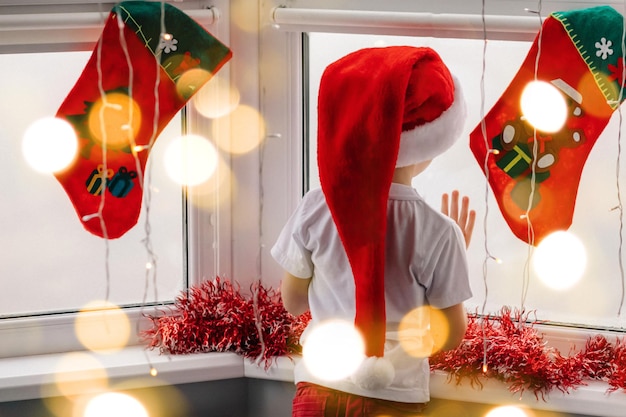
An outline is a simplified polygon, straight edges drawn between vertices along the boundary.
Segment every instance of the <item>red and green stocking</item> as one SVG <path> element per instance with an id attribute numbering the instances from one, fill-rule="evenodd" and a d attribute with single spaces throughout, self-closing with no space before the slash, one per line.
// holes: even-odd
<path id="1" fill-rule="evenodd" d="M 553 231 L 568 229 L 572 221 L 579 181 L 584 164 L 597 139 L 604 129 L 614 111 L 621 104 L 620 91 L 623 84 L 622 16 L 608 5 L 586 9 L 552 13 L 544 22 L 541 35 L 537 37 L 516 76 L 483 120 L 486 138 L 480 123 L 470 135 L 470 146 L 480 166 L 485 170 L 485 160 L 489 183 L 504 217 L 514 234 L 527 243 L 536 244 Z M 522 115 L 520 100 L 524 87 L 534 79 L 550 83 L 560 91 L 567 103 L 568 115 L 564 126 L 558 131 L 549 133 L 535 130 Z M 535 66 L 538 52 L 540 57 L 535 71 Z"/>
<path id="2" fill-rule="evenodd" d="M 73 125 L 79 139 L 79 154 L 69 168 L 55 175 L 69 196 L 84 227 L 93 234 L 108 238 L 118 238 L 135 225 L 140 214 L 143 192 L 142 178 L 148 156 L 156 138 L 174 116 L 200 87 L 206 83 L 231 57 L 231 51 L 224 45 L 184 13 L 171 5 L 158 2 L 128 1 L 117 4 L 112 10 L 106 22 L 100 39 L 80 77 L 58 110 L 57 117 L 65 119 Z"/>

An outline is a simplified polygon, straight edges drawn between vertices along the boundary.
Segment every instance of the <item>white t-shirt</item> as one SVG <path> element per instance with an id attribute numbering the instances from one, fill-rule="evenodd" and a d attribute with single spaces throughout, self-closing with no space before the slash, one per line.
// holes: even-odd
<path id="1" fill-rule="evenodd" d="M 430 207 L 412 187 L 392 183 L 389 196 L 386 246 L 385 289 L 387 329 L 385 357 L 392 361 L 396 372 L 394 380 L 389 388 L 373 391 L 362 390 L 348 378 L 331 382 L 318 379 L 308 371 L 301 360 L 295 367 L 295 382 L 304 381 L 363 396 L 403 402 L 419 403 L 429 401 L 429 366 L 427 358 L 417 358 L 406 353 L 399 339 L 423 338 L 424 329 L 402 334 L 397 331 L 401 319 L 418 307 L 428 305 L 441 309 L 461 303 L 471 297 L 464 240 L 461 230 L 454 221 Z M 312 319 L 307 329 L 329 319 L 355 320 L 355 283 L 347 257 L 321 190 L 317 189 L 307 193 L 284 227 L 270 254 L 288 273 L 301 278 L 312 278 L 309 288 L 308 298 Z M 302 334 L 301 344 L 305 342 L 307 331 Z M 355 211 L 359 209 L 359 202 L 354 202 Z M 424 316 L 424 323 L 428 323 L 428 317 Z"/>

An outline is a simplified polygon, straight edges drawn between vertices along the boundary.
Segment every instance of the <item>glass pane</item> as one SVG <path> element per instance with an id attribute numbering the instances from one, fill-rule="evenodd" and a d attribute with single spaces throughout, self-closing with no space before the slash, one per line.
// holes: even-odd
<path id="1" fill-rule="evenodd" d="M 327 65 L 350 52 L 365 47 L 397 45 L 430 46 L 436 50 L 463 85 L 469 112 L 463 136 L 448 152 L 437 158 L 426 171 L 414 179 L 413 185 L 432 207 L 439 208 L 441 195 L 456 188 L 470 197 L 479 214 L 473 240 L 468 252 L 474 296 L 466 305 L 470 311 L 481 311 L 486 301 L 485 313 L 496 313 L 504 306 L 536 311 L 539 320 L 603 328 L 620 327 L 619 309 L 622 295 L 622 280 L 619 268 L 619 213 L 612 209 L 617 206 L 616 166 L 619 119 L 616 112 L 590 154 L 580 180 L 573 222 L 569 230 L 583 242 L 587 258 L 587 265 L 581 280 L 570 289 L 556 290 L 541 282 L 530 261 L 532 253 L 526 244 L 514 236 L 505 222 L 490 189 L 486 194 L 486 180 L 469 147 L 469 134 L 481 120 L 481 85 L 483 40 L 401 37 L 370 35 L 311 33 L 309 37 L 309 73 L 310 161 L 309 167 L 310 188 L 319 187 L 315 151 L 317 94 L 320 76 Z M 486 53 L 485 88 L 484 110 L 485 114 L 499 98 L 518 70 L 530 47 L 530 42 L 494 41 L 489 40 Z M 483 265 L 486 258 L 485 240 L 491 254 L 502 262 L 487 261 L 487 273 L 483 275 Z M 483 232 L 483 215 L 488 208 L 487 233 Z M 489 293 L 485 294 L 485 282 Z"/>
<path id="2" fill-rule="evenodd" d="M 109 241 L 109 254 L 107 262 L 105 241 L 84 230 L 66 193 L 54 176 L 36 172 L 28 166 L 22 154 L 22 137 L 27 128 L 38 119 L 53 116 L 81 73 L 89 57 L 89 52 L 0 55 L 0 89 L 4 98 L 0 104 L 0 151 L 2 200 L 0 206 L 0 240 L 3 249 L 0 253 L 0 279 L 2 283 L 0 298 L 0 317 L 75 310 L 94 300 L 102 300 L 110 290 L 109 302 L 121 305 L 141 303 L 145 298 L 147 252 L 142 242 L 144 238 L 145 212 L 143 208 L 138 224 L 121 238 Z M 152 164 L 150 213 L 151 239 L 157 259 L 156 292 L 150 279 L 147 301 L 163 300 L 172 300 L 184 285 L 183 226 L 183 211 L 181 188 L 168 178 L 163 167 L 163 151 L 170 140 L 181 134 L 181 119 L 178 115 L 169 124 L 155 144 L 148 165 Z M 110 283 L 105 273 L 108 262 Z"/>

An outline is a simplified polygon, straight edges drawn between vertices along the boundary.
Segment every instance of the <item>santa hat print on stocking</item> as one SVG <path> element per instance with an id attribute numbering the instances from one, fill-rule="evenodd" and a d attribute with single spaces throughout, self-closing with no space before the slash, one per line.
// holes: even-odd
<path id="1" fill-rule="evenodd" d="M 429 160 L 448 149 L 457 139 L 463 128 L 466 111 L 459 84 L 434 50 L 428 48 L 404 46 L 361 49 L 346 56 L 326 67 L 321 79 L 318 100 L 318 163 L 321 186 L 351 266 L 356 288 L 356 310 L 355 325 L 365 339 L 366 359 L 353 377 L 354 382 L 367 390 L 388 386 L 394 378 L 393 366 L 383 357 L 386 330 L 384 285 L 385 247 L 388 196 L 395 168 Z"/>
<path id="2" fill-rule="evenodd" d="M 539 244 L 544 237 L 553 232 L 568 229 L 572 222 L 578 186 L 584 164 L 597 139 L 624 98 L 621 92 L 624 81 L 624 63 L 622 47 L 623 17 L 609 5 L 590 8 L 552 13 L 544 22 L 522 65 L 501 97 L 470 135 L 470 146 L 478 163 L 486 173 L 491 187 L 503 216 L 514 235 L 531 245 Z M 550 125 L 558 119 L 554 117 L 540 124 L 532 120 L 532 113 L 538 106 L 534 103 L 524 109 L 523 97 L 531 97 L 531 92 L 526 86 L 544 86 L 539 100 L 546 102 L 550 92 L 557 99 L 548 111 L 561 107 L 563 124 Z"/>
<path id="3" fill-rule="evenodd" d="M 142 178 L 148 156 L 156 138 L 174 116 L 186 103 L 231 57 L 231 51 L 201 26 L 180 10 L 166 3 L 141 1 L 125 1 L 114 6 L 106 21 L 100 38 L 83 72 L 57 112 L 57 117 L 67 120 L 75 130 L 79 143 L 79 154 L 68 168 L 54 174 L 68 195 L 85 229 L 98 236 L 113 239 L 121 236 L 136 224 L 141 208 L 143 192 Z"/>

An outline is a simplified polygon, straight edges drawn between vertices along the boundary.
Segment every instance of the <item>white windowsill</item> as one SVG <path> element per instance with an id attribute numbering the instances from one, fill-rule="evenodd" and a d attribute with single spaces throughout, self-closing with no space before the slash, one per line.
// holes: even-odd
<path id="1" fill-rule="evenodd" d="M 143 347 L 137 345 L 112 354 L 93 355 L 106 371 L 108 378 L 108 387 L 113 390 L 117 384 L 124 383 L 124 388 L 142 388 L 152 386 L 179 384 L 244 377 L 244 367 L 242 358 L 234 353 L 220 353 L 177 355 L 161 355 L 153 351 L 145 351 Z M 58 372 L 60 361 L 66 354 L 51 354 L 0 359 L 0 401 L 14 401 L 39 398 L 53 395 L 58 391 L 55 387 L 55 376 Z M 84 390 L 98 368 L 90 361 L 82 367 L 76 366 L 71 373 L 66 372 L 60 377 L 65 381 L 70 380 L 74 383 L 64 386 L 64 394 L 85 394 Z M 150 376 L 150 363 L 159 372 L 156 377 Z M 81 362 L 74 359 L 73 363 Z M 79 384 L 82 380 L 86 384 Z M 69 388 L 73 392 L 66 392 Z"/>
<path id="2" fill-rule="evenodd" d="M 217 353 L 163 356 L 153 351 L 145 351 L 141 346 L 128 348 L 115 354 L 95 356 L 105 369 L 109 378 L 109 388 L 114 389 L 117 384 L 124 383 L 124 388 L 139 388 L 163 385 L 188 383 L 244 377 L 288 382 L 293 381 L 293 367 L 298 358 L 281 357 L 266 371 L 263 365 L 251 362 L 233 353 Z M 608 385 L 601 382 L 592 382 L 566 394 L 555 392 L 538 401 L 530 391 L 521 395 L 511 393 L 504 384 L 492 380 L 484 381 L 482 389 L 471 387 L 467 380 L 458 386 L 448 382 L 447 374 L 439 372 L 431 376 L 431 394 L 433 398 L 490 404 L 520 404 L 530 408 L 606 417 L 621 417 L 626 406 L 626 394 L 622 392 L 606 393 Z M 0 359 L 0 401 L 14 401 L 39 398 L 50 395 L 55 384 L 54 377 L 62 354 Z M 94 368 L 86 367 L 68 374 L 73 382 L 88 381 Z M 90 384 L 73 384 L 74 394 L 81 394 L 80 390 Z M 150 363 L 159 371 L 155 378 L 149 375 Z"/>

